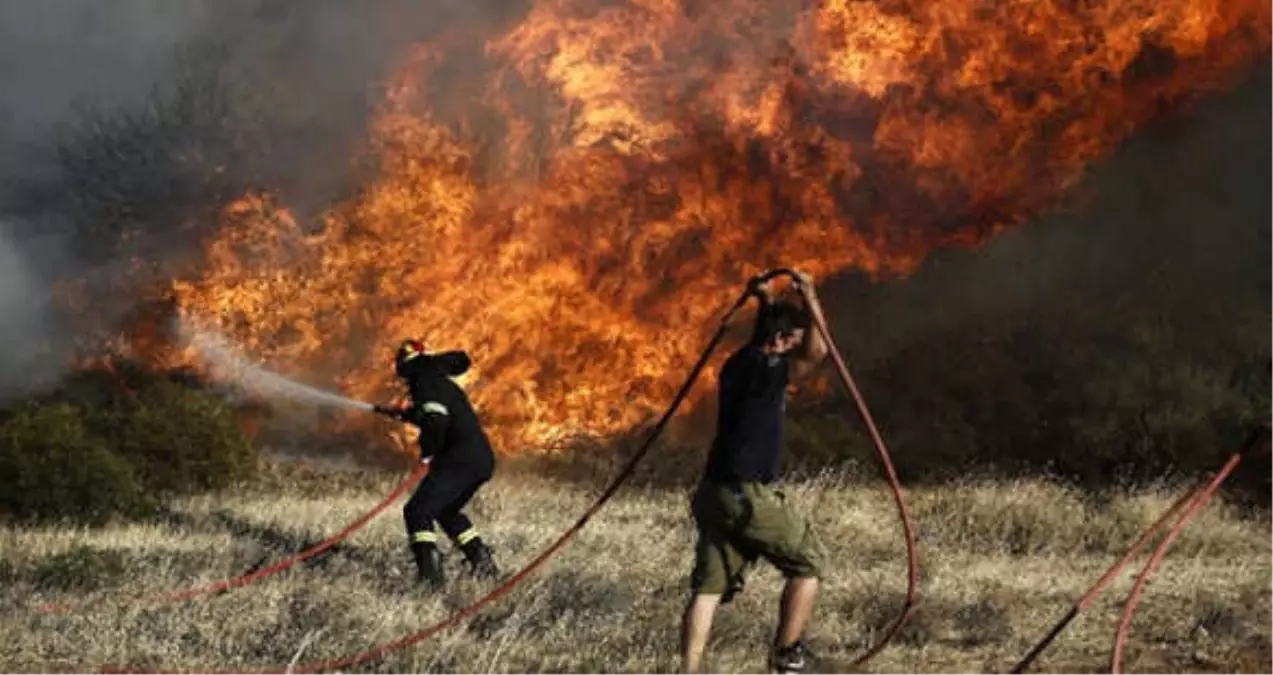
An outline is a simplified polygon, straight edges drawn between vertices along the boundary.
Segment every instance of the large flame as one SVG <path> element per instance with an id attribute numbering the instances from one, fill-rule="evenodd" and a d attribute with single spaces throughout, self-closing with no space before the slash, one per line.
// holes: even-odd
<path id="1" fill-rule="evenodd" d="M 1087 167 L 1168 103 L 1227 83 L 1270 45 L 1270 9 L 1266 0 L 1016 0 L 831 0 L 821 4 L 767 0 L 540 0 L 517 26 L 486 43 L 485 62 L 442 41 L 417 47 L 405 58 L 371 131 L 380 173 L 361 195 L 322 217 L 321 228 L 298 222 L 268 196 L 250 195 L 226 208 L 223 231 L 209 246 L 205 275 L 175 288 L 182 309 L 216 322 L 252 354 L 285 369 L 325 378 L 356 396 L 378 400 L 393 390 L 387 356 L 404 336 L 423 336 L 433 348 L 466 348 L 477 364 L 466 384 L 503 451 L 543 446 L 566 434 L 614 432 L 665 406 L 717 315 L 749 273 L 781 263 L 824 275 L 854 267 L 878 275 L 906 274 L 934 247 L 974 244 L 1054 203 Z"/>

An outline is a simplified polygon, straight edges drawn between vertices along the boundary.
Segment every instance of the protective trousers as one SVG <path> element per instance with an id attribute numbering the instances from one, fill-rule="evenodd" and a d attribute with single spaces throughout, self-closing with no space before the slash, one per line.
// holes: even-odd
<path id="1" fill-rule="evenodd" d="M 445 581 L 441 566 L 441 558 L 437 547 L 438 535 L 434 527 L 435 521 L 440 525 L 444 533 L 463 551 L 472 571 L 481 576 L 496 576 L 498 572 L 493 563 L 490 552 L 470 519 L 462 511 L 479 488 L 489 480 L 489 475 L 455 468 L 438 468 L 427 475 L 404 507 L 404 515 L 408 534 L 419 571 L 419 579 L 440 587 Z"/>

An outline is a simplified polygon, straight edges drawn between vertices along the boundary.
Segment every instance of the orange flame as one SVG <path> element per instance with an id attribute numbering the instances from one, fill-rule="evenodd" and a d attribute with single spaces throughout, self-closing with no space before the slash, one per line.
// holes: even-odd
<path id="1" fill-rule="evenodd" d="M 398 339 L 420 335 L 435 349 L 468 349 L 476 366 L 465 382 L 502 451 L 544 446 L 567 434 L 619 431 L 663 407 L 700 346 L 712 320 L 751 272 L 782 263 L 825 275 L 854 267 L 878 275 L 906 274 L 936 247 L 973 244 L 1052 205 L 1082 172 L 1166 104 L 1226 84 L 1270 46 L 1270 7 L 1264 0 L 1170 0 L 998 2 L 975 0 L 833 0 L 819 4 L 758 0 L 542 0 L 512 29 L 488 42 L 482 69 L 438 41 L 408 53 L 370 133 L 381 171 L 361 195 L 328 213 L 313 233 L 267 196 L 251 195 L 228 206 L 202 278 L 174 286 L 182 309 L 218 323 L 248 351 L 284 369 L 320 377 L 363 399 L 384 399 L 392 388 L 388 359 Z"/>

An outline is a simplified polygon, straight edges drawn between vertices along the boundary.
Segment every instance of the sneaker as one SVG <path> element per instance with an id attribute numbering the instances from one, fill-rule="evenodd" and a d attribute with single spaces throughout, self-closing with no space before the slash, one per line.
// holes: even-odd
<path id="1" fill-rule="evenodd" d="M 770 656 L 770 668 L 776 673 L 796 673 L 813 672 L 815 656 L 803 641 L 798 641 L 787 647 L 775 649 Z"/>

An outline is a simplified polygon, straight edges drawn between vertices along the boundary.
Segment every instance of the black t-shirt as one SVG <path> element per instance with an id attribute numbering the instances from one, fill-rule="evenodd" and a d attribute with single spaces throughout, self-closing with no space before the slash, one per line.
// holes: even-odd
<path id="1" fill-rule="evenodd" d="M 419 441 L 423 457 L 432 457 L 432 469 L 459 468 L 489 475 L 494 468 L 494 453 L 475 411 L 465 393 L 448 375 L 466 370 L 450 360 L 461 358 L 448 352 L 446 360 L 433 357 L 416 369 L 407 383 L 412 401 L 406 417 L 421 429 Z M 467 355 L 462 357 L 467 367 Z"/>
<path id="2" fill-rule="evenodd" d="M 709 457 L 705 476 L 708 480 L 725 483 L 747 481 L 770 483 L 778 477 L 786 402 L 786 390 L 789 380 L 789 359 L 785 356 L 769 356 L 751 345 L 734 352 L 724 365 L 719 376 L 719 406 L 717 432 Z"/>

